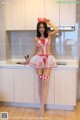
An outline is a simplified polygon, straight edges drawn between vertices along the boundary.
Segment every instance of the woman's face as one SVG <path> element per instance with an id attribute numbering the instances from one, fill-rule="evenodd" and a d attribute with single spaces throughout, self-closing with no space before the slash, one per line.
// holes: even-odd
<path id="1" fill-rule="evenodd" d="M 44 33 L 45 29 L 43 24 L 40 24 L 39 29 L 39 31 L 41 34 Z"/>

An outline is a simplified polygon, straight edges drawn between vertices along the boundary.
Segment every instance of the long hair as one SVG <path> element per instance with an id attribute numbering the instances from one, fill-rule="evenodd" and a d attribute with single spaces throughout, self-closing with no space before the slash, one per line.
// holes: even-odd
<path id="1" fill-rule="evenodd" d="M 39 31 L 40 25 L 43 24 L 45 29 L 44 34 L 45 39 L 47 36 L 48 38 L 48 28 L 46 23 L 44 22 L 38 22 L 37 25 L 37 37 L 41 37 L 41 33 Z"/>

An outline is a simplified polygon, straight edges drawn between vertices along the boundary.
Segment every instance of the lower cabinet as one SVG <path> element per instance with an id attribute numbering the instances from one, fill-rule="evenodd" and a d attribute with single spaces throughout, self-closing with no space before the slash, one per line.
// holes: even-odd
<path id="1" fill-rule="evenodd" d="M 76 104 L 76 91 L 77 87 L 76 89 L 77 85 L 77 71 L 76 69 L 64 68 L 66 69 L 60 68 L 58 69 L 52 69 L 49 81 L 48 92 L 48 94 L 46 104 L 61 105 L 71 105 L 75 106 Z M 38 81 L 37 76 L 35 71 L 35 91 L 34 95 L 35 99 L 35 103 L 40 103 L 38 89 Z"/>
<path id="2" fill-rule="evenodd" d="M 28 68 L 26 69 L 14 69 L 14 73 L 13 71 L 14 75 L 14 93 L 15 97 L 14 95 L 15 102 L 31 103 L 34 103 L 34 69 L 32 68 Z"/>
<path id="3" fill-rule="evenodd" d="M 55 100 L 55 104 L 58 105 L 71 105 L 75 106 L 76 104 L 76 96 L 77 82 L 77 70 L 75 69 L 70 69 L 67 68 L 63 69 L 56 69 L 55 72 L 55 98 L 54 96 Z"/>
<path id="4" fill-rule="evenodd" d="M 38 88 L 38 77 L 36 73 L 36 69 L 34 75 L 35 75 L 34 78 L 35 76 L 34 88 L 34 99 L 35 103 L 40 103 L 39 95 Z"/>
<path id="5" fill-rule="evenodd" d="M 4 69 L 6 68 L 1 68 L 0 71 L 0 101 L 9 102 L 14 102 L 14 86 L 13 83 L 14 85 L 13 80 L 13 69 L 9 68 Z"/>
<path id="6" fill-rule="evenodd" d="M 32 103 L 39 104 L 40 102 L 38 88 L 38 80 L 37 76 L 36 71 L 33 67 L 26 67 L 24 66 L 20 68 L 18 67 L 11 68 L 7 68 L 5 69 L 4 67 L 0 69 L 0 101 L 7 102 L 13 102 Z M 64 68 L 60 68 L 56 69 L 52 69 L 50 77 L 48 81 L 49 82 L 47 98 L 46 104 L 59 105 L 70 105 L 75 106 L 76 104 L 76 97 L 77 79 L 77 69 L 69 68 L 62 69 Z"/>

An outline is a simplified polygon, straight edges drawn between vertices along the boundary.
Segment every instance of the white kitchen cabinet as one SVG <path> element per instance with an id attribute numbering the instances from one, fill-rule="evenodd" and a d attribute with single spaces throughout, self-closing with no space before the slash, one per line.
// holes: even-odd
<path id="1" fill-rule="evenodd" d="M 67 69 L 62 68 L 64 69 L 56 69 L 55 72 L 55 104 L 58 105 L 71 105 L 75 106 L 76 104 L 76 94 L 77 80 L 77 73 L 76 69 L 72 69 L 66 68 Z"/>
<path id="2" fill-rule="evenodd" d="M 76 94 L 77 78 L 77 70 L 75 69 L 67 69 L 69 68 L 65 69 L 62 68 L 58 69 L 52 69 L 49 81 L 48 94 L 46 104 L 59 105 L 65 105 L 63 106 L 70 105 L 75 106 L 76 104 Z M 35 71 L 35 86 L 34 84 L 35 92 L 34 96 L 35 98 L 35 103 L 40 103 L 39 95 L 38 90 L 38 81 L 37 76 Z"/>
<path id="3" fill-rule="evenodd" d="M 45 0 L 45 1 L 44 13 L 45 11 L 44 15 L 46 19 L 47 18 L 51 20 L 56 26 L 59 26 L 59 3 L 58 5 L 57 0 Z"/>
<path id="4" fill-rule="evenodd" d="M 8 30 L 25 30 L 25 20 L 26 22 L 25 15 L 25 0 L 6 0 L 5 9 L 5 29 Z"/>
<path id="5" fill-rule="evenodd" d="M 23 103 L 23 107 L 24 105 L 24 103 L 31 106 L 33 104 L 36 108 L 39 103 L 40 103 L 38 89 L 38 81 L 36 72 L 35 68 L 31 67 L 27 65 L 28 66 L 18 65 L 12 65 L 6 66 L 0 65 L 0 101 L 5 102 L 13 102 L 14 104 L 17 103 Z M 52 68 L 50 76 L 50 79 L 48 80 L 49 84 L 48 90 L 48 94 L 46 103 L 47 105 L 46 107 L 53 109 L 65 109 L 69 110 L 73 108 L 76 104 L 76 98 L 77 78 L 77 62 L 75 63 L 72 62 L 71 64 L 67 64 L 66 66 L 58 66 L 58 68 Z"/>
<path id="6" fill-rule="evenodd" d="M 37 20 L 37 18 L 47 18 L 51 20 L 56 26 L 74 26 L 76 22 L 76 4 L 67 4 L 66 2 L 66 4 L 57 2 L 57 0 L 39 0 L 41 1 L 37 0 L 6 0 L 5 9 L 5 29 L 8 30 L 36 30 Z"/>
<path id="7" fill-rule="evenodd" d="M 52 70 L 51 73 L 50 77 L 48 81 L 49 82 L 48 91 L 47 97 L 46 104 L 54 104 L 54 70 Z M 35 70 L 35 86 L 34 84 L 35 92 L 34 96 L 35 98 L 35 103 L 40 103 L 39 95 L 38 88 L 38 80 L 37 75 Z"/>
<path id="8" fill-rule="evenodd" d="M 41 1 L 35 0 L 6 0 L 5 13 L 5 21 L 6 21 L 5 25 L 5 29 L 8 30 L 34 30 L 36 29 L 37 19 L 37 18 L 42 17 L 44 17 L 44 0 L 39 0 Z"/>
<path id="9" fill-rule="evenodd" d="M 13 69 L 11 68 L 5 68 L 7 69 L 3 68 L 0 68 L 0 101 L 5 102 L 14 102 L 14 91 L 13 78 Z"/>
<path id="10" fill-rule="evenodd" d="M 30 103 L 34 103 L 34 69 L 33 68 L 29 68 L 25 69 L 24 68 L 20 69 L 19 68 L 15 68 L 14 71 L 14 90 L 15 98 L 14 96 L 15 102 Z"/>
<path id="11" fill-rule="evenodd" d="M 36 69 L 34 75 L 35 79 L 33 80 L 35 80 L 34 85 L 34 99 L 35 103 L 40 103 L 39 95 L 38 88 L 38 77 L 36 73 Z"/>
<path id="12" fill-rule="evenodd" d="M 26 29 L 29 30 L 36 30 L 36 26 L 38 21 L 36 20 L 39 18 L 43 18 L 44 16 L 44 0 L 26 0 L 25 3 L 26 1 L 25 5 L 26 3 Z"/>
<path id="13" fill-rule="evenodd" d="M 75 26 L 76 20 L 76 4 L 72 3 L 74 4 L 69 4 L 65 3 L 61 4 L 63 3 L 60 3 L 60 26 Z"/>

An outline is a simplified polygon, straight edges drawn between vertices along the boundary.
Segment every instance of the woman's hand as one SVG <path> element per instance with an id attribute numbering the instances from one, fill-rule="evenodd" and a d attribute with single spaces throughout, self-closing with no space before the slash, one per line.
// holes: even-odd
<path id="1" fill-rule="evenodd" d="M 25 65 L 29 64 L 29 57 L 27 60 L 22 63 Z"/>
<path id="2" fill-rule="evenodd" d="M 50 31 L 49 33 L 51 37 L 54 37 L 55 34 L 59 32 L 58 28 L 48 19 L 46 19 L 46 23 L 53 28 L 54 31 Z"/>
<path id="3" fill-rule="evenodd" d="M 46 23 L 49 24 L 50 22 L 50 20 L 48 19 L 46 19 Z"/>

